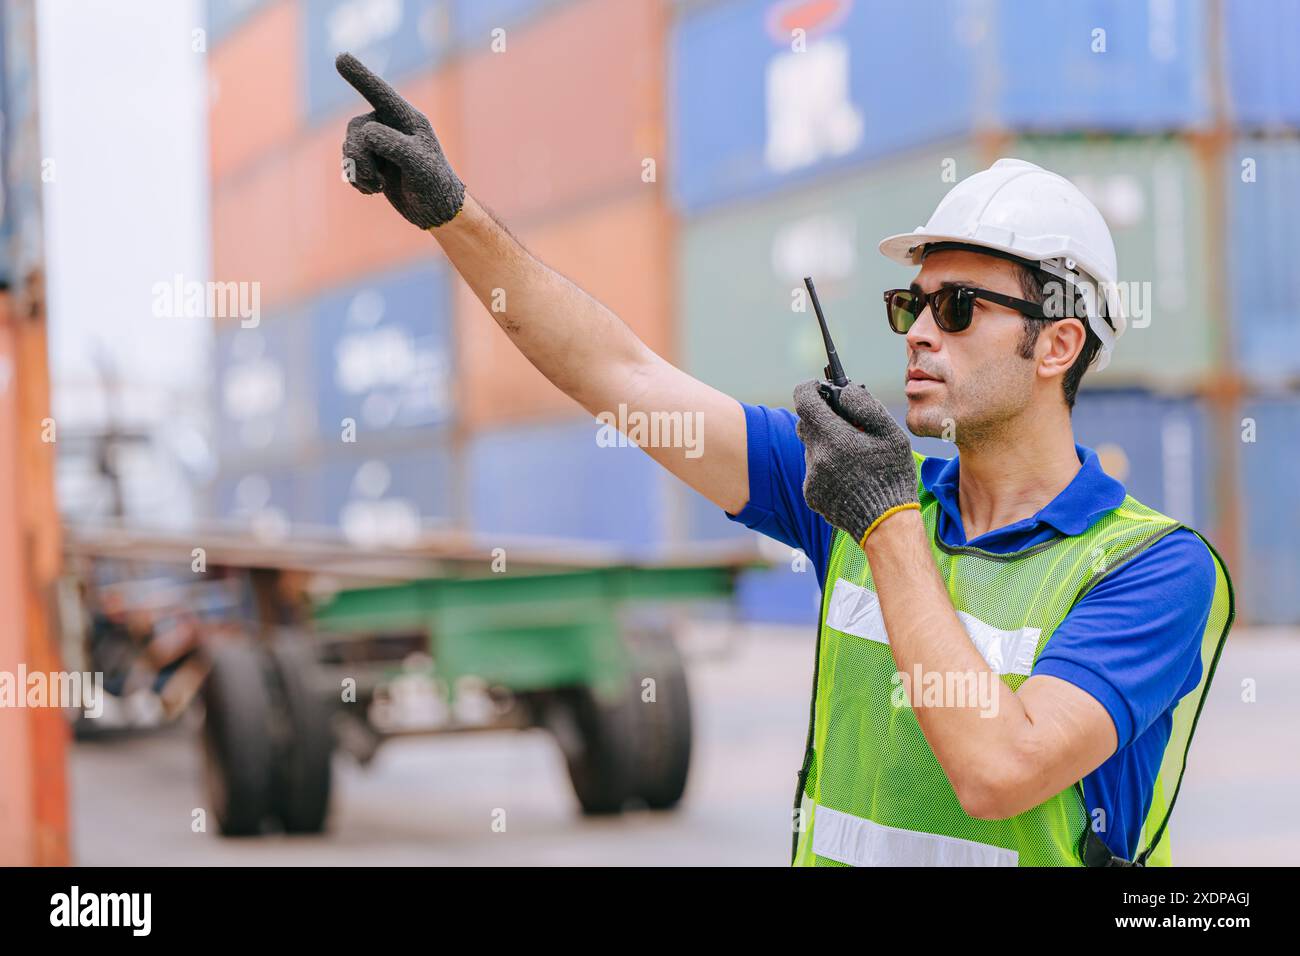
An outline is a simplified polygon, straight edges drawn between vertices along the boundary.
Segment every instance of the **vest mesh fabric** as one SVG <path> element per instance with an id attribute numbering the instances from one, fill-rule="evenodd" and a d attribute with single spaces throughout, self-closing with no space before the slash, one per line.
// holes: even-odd
<path id="1" fill-rule="evenodd" d="M 801 865 L 846 865 L 813 852 L 817 809 L 824 807 L 887 827 L 954 838 L 1015 852 L 1018 865 L 1082 865 L 1082 846 L 1091 820 L 1079 782 L 1031 809 L 1006 820 L 980 820 L 966 815 L 921 730 L 914 711 L 897 693 L 896 665 L 889 645 L 827 624 L 834 588 L 875 590 L 865 552 L 845 533 L 837 530 L 833 538 L 822 604 L 810 733 L 796 806 L 795 863 Z M 1035 661 L 1076 602 L 1109 573 L 1182 525 L 1129 497 L 1078 536 L 1063 536 L 1013 554 L 993 554 L 969 547 L 948 547 L 936 541 L 937 500 L 920 485 L 918 456 L 918 493 L 933 555 L 954 608 L 1033 647 Z M 1220 560 L 1210 547 L 1216 570 L 1215 598 L 1203 637 L 1201 682 L 1176 706 L 1171 733 L 1143 827 L 1141 863 L 1170 863 L 1167 819 L 1181 778 L 1196 719 L 1233 616 L 1231 586 Z M 1014 692 L 1027 678 L 1026 673 L 1010 673 L 1009 661 L 996 662 L 999 678 Z"/>

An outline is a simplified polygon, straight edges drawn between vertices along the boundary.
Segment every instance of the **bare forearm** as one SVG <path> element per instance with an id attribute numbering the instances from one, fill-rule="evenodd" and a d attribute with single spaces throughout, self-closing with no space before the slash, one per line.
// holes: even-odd
<path id="1" fill-rule="evenodd" d="M 985 804 L 985 796 L 975 791 L 987 785 L 990 768 L 1004 768 L 1022 759 L 1017 752 L 1028 730 L 1025 710 L 1017 696 L 995 674 L 973 644 L 957 616 L 936 567 L 919 511 L 907 511 L 889 518 L 867 538 L 866 550 L 896 664 L 909 688 L 909 698 L 923 732 L 963 803 Z M 934 699 L 936 688 L 962 689 L 967 700 Z M 919 668 L 922 685 L 914 683 Z"/>
<path id="2" fill-rule="evenodd" d="M 469 194 L 463 208 L 453 220 L 430 231 L 441 244 L 451 262 L 511 341 L 547 379 L 594 415 L 608 415 L 620 422 L 636 415 L 672 422 L 655 431 L 655 443 L 640 445 L 656 461 L 718 505 L 735 514 L 748 500 L 746 427 L 743 411 L 735 400 L 683 372 L 652 351 L 616 314 L 532 255 Z M 663 445 L 664 433 L 674 434 L 679 441 Z"/>
<path id="3" fill-rule="evenodd" d="M 923 686 L 911 688 L 911 701 L 923 732 L 968 814 L 989 819 L 1007 818 L 1035 806 L 1086 776 L 1114 752 L 1117 742 L 1113 721 L 1104 707 L 1088 693 L 1058 677 L 1031 675 L 1013 693 L 987 664 L 970 639 L 957 616 L 932 557 L 929 541 L 919 511 L 906 511 L 887 519 L 867 538 L 866 547 L 892 651 L 900 673 L 913 674 L 921 668 Z M 937 708 L 925 701 L 927 675 L 944 683 L 937 686 L 976 689 L 975 704 L 940 697 Z"/>
<path id="4" fill-rule="evenodd" d="M 502 330 L 545 377 L 593 414 L 606 409 L 620 397 L 616 383 L 628 383 L 637 366 L 653 362 L 654 354 L 616 315 L 569 280 L 531 255 L 526 249 L 469 194 L 462 210 L 453 221 L 431 230 L 451 262 Z"/>

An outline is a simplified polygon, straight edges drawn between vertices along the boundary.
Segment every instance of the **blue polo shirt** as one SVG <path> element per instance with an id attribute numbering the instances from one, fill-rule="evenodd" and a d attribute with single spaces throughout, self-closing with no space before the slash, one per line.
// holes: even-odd
<path id="1" fill-rule="evenodd" d="M 1097 699 L 1112 717 L 1118 740 L 1117 751 L 1083 781 L 1086 803 L 1111 851 L 1130 859 L 1140 850 L 1141 827 L 1171 729 L 1173 708 L 1201 681 L 1200 646 L 1214 594 L 1215 568 L 1207 548 L 1190 530 L 1178 529 L 1111 572 L 1070 611 L 1033 667 L 1032 674 L 1047 674 L 1073 683 Z M 795 431 L 797 418 L 791 410 L 743 404 L 747 423 L 750 502 L 737 514 L 726 517 L 803 551 L 814 564 L 820 585 L 824 587 L 833 527 L 807 505 L 802 493 L 805 470 L 804 448 Z M 939 504 L 936 533 L 949 546 L 969 545 L 999 554 L 1020 550 L 1060 535 L 1078 535 L 1125 498 L 1124 485 L 1104 472 L 1094 451 L 1076 444 L 1081 467 L 1069 485 L 1035 515 L 967 541 L 958 504 L 959 459 L 926 458 L 921 467 L 921 481 Z"/>

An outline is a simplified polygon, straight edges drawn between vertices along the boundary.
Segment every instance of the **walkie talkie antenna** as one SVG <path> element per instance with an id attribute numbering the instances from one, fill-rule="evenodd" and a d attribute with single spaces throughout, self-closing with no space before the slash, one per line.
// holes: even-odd
<path id="1" fill-rule="evenodd" d="M 831 338 L 817 294 L 811 277 L 804 277 L 804 283 L 811 299 L 820 328 L 828 358 L 828 363 L 824 370 L 825 377 L 831 384 L 841 387 L 847 384 L 848 380 L 844 372 Z"/>

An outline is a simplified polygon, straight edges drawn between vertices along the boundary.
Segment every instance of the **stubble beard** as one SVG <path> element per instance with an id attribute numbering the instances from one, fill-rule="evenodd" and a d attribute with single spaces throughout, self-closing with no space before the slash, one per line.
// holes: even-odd
<path id="1" fill-rule="evenodd" d="M 1015 436 L 1021 416 L 1032 400 L 1032 362 L 1013 354 L 990 362 L 955 382 L 949 379 L 944 380 L 942 394 L 931 397 L 919 404 L 910 401 L 906 419 L 907 428 L 918 437 L 935 437 L 954 442 L 964 448 L 973 448 L 1005 442 Z"/>

